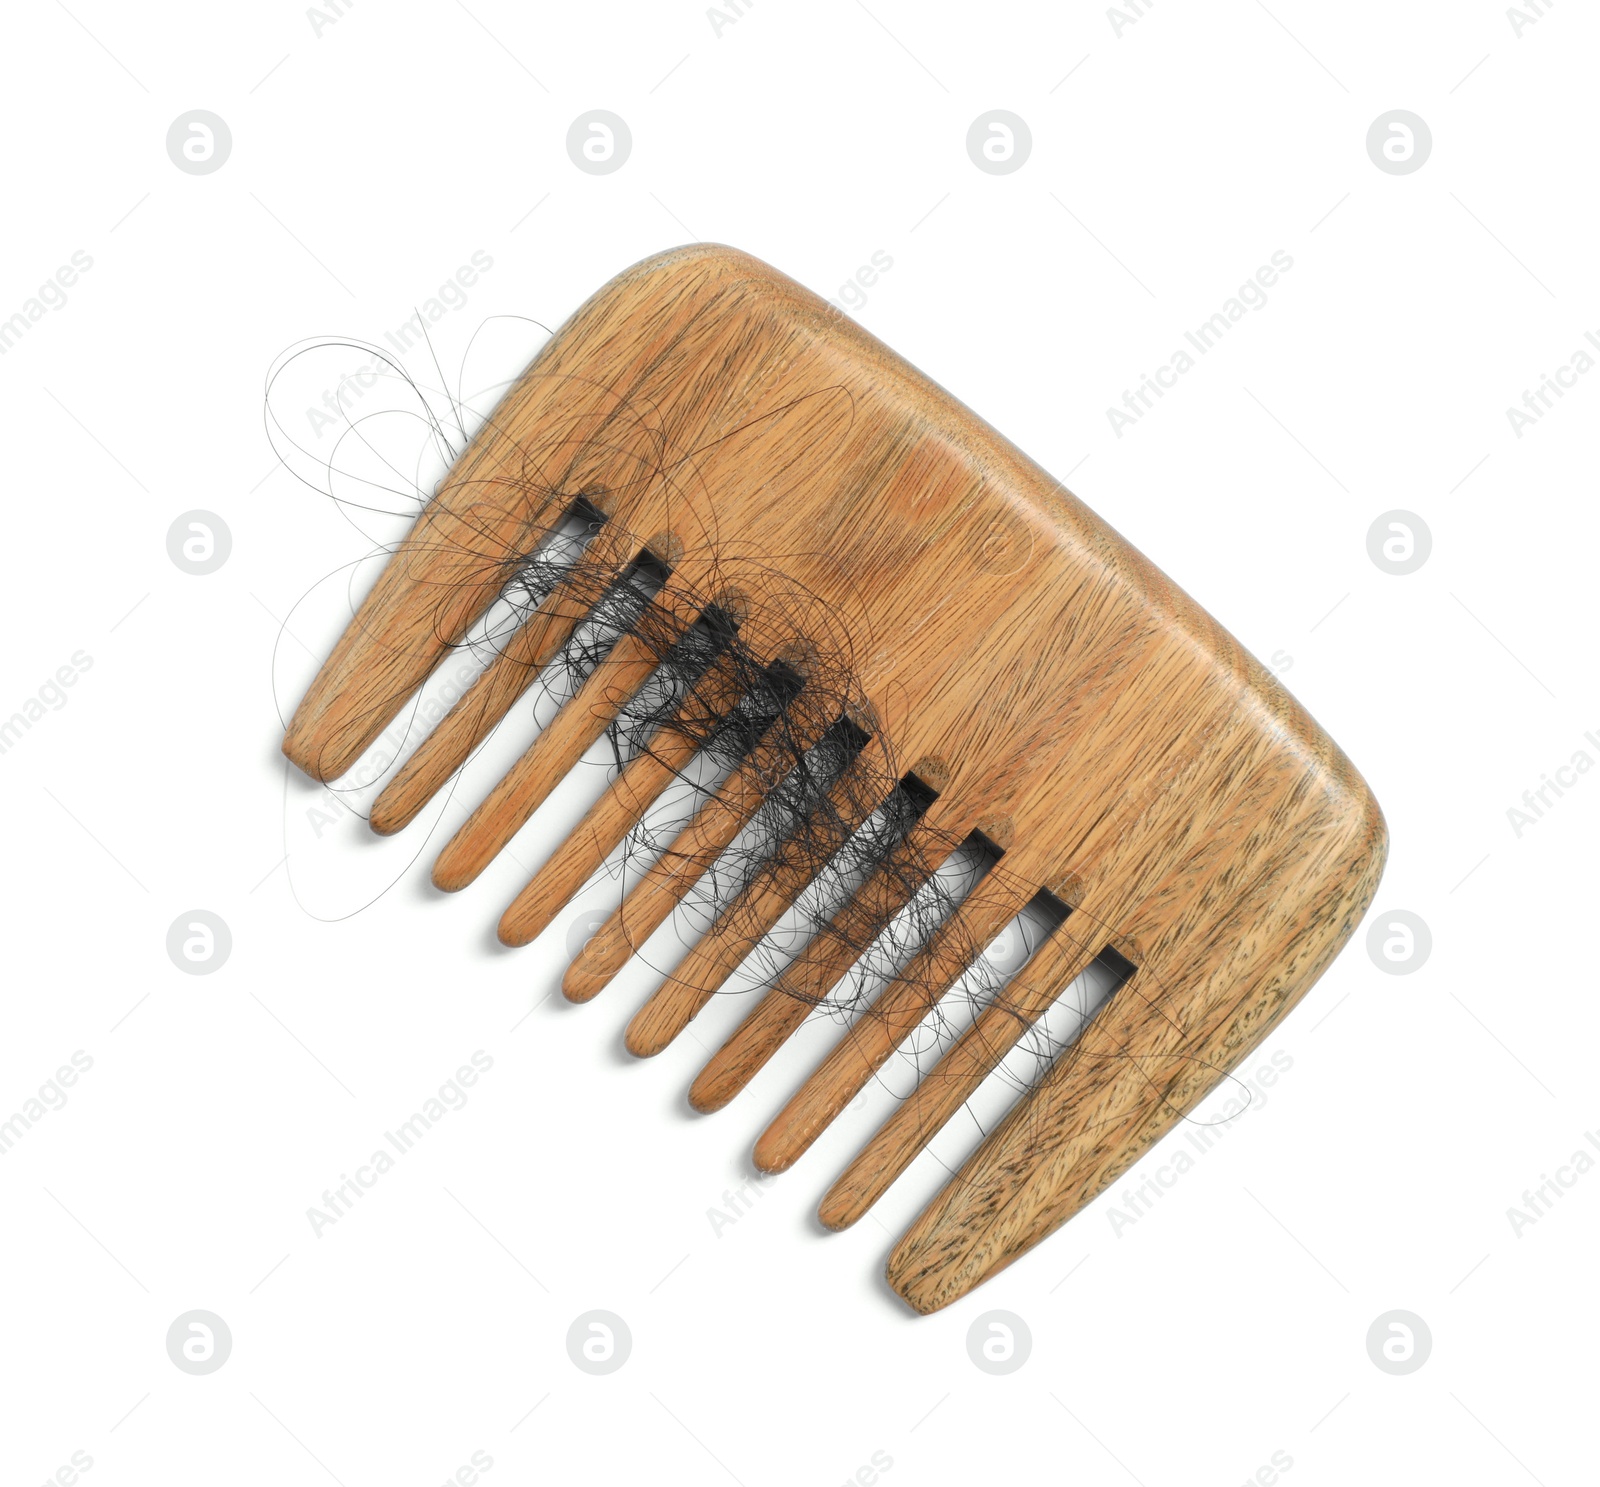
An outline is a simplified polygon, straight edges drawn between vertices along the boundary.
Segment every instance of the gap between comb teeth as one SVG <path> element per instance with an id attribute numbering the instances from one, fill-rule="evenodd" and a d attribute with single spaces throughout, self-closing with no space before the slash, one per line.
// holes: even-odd
<path id="1" fill-rule="evenodd" d="M 516 834 L 591 745 L 596 742 L 659 667 L 662 650 L 689 628 L 696 616 L 682 596 L 663 586 L 667 575 L 641 557 L 624 580 L 608 591 L 607 600 L 626 590 L 626 597 L 612 600 L 622 609 L 618 633 L 604 656 L 441 851 L 432 874 L 436 887 L 455 892 L 475 879 Z M 653 582 L 658 590 L 645 598 L 643 589 Z"/>
<path id="2" fill-rule="evenodd" d="M 895 971 L 873 1002 L 861 1013 L 758 1140 L 754 1154 L 755 1166 L 768 1173 L 784 1171 L 800 1157 L 930 1010 L 966 971 L 981 950 L 1016 913 L 1016 906 L 983 889 L 1000 854 L 976 831 L 962 846 L 979 850 L 976 878 L 952 911 L 904 966 Z"/>
<path id="3" fill-rule="evenodd" d="M 831 725 L 816 709 L 809 707 L 807 690 L 802 686 L 790 710 L 798 709 L 781 743 L 769 740 L 770 723 L 752 749 L 684 825 L 569 966 L 562 983 L 563 994 L 571 1001 L 590 1001 L 664 921 L 757 812 L 766 797 L 772 777 L 818 743 Z"/>
<path id="4" fill-rule="evenodd" d="M 931 874 L 930 853 L 944 832 L 935 805 L 938 792 L 914 771 L 901 782 L 906 812 L 912 818 L 904 835 L 800 951 L 695 1079 L 688 1096 L 691 1106 L 704 1114 L 724 1107 L 755 1076 L 868 949 L 867 941 L 899 914 Z"/>
<path id="5" fill-rule="evenodd" d="M 1130 976 L 1134 967 L 1109 945 L 1094 953 L 1097 938 L 1074 940 L 1070 927 L 1062 925 L 1042 944 L 892 1112 L 834 1182 L 818 1207 L 819 1220 L 836 1231 L 856 1222 L 910 1166 L 961 1108 L 975 1098 L 1028 1032 L 1062 1004 L 1065 993 L 1081 983 L 1084 989 L 1074 1024 L 1062 1042 L 1069 1043 Z"/>

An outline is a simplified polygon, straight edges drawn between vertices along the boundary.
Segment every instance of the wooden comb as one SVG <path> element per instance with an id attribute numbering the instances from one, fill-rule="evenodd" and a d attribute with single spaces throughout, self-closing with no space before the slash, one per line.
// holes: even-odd
<path id="1" fill-rule="evenodd" d="M 698 245 L 649 258 L 604 286 L 555 334 L 470 443 L 384 569 L 294 714 L 282 746 L 291 761 L 322 782 L 347 772 L 576 510 L 596 529 L 579 559 L 535 588 L 487 667 L 390 779 L 370 813 L 376 831 L 400 831 L 448 781 L 547 667 L 610 604 L 613 620 L 574 694 L 443 848 L 432 872 L 440 888 L 461 889 L 484 869 L 590 746 L 622 729 L 670 658 L 695 657 L 590 811 L 505 910 L 498 932 L 507 945 L 530 942 L 603 865 L 698 752 L 723 748 L 728 768 L 566 972 L 566 995 L 592 998 L 776 800 L 786 814 L 764 852 L 724 891 L 708 928 L 628 1024 L 626 1046 L 647 1056 L 669 1045 L 828 865 L 854 854 L 855 878 L 797 955 L 774 967 L 747 1017 L 692 1084 L 692 1105 L 710 1111 L 730 1100 L 882 937 L 962 843 L 982 842 L 996 866 L 921 935 L 762 1136 L 754 1160 L 767 1172 L 787 1168 L 975 967 L 983 950 L 1041 889 L 1061 911 L 1020 972 L 984 993 L 972 1019 L 823 1198 L 822 1221 L 838 1229 L 860 1217 L 1096 958 L 1113 960 L 1125 979 L 891 1250 L 887 1279 L 921 1313 L 948 1305 L 1062 1225 L 1192 1109 L 1304 995 L 1348 938 L 1377 889 L 1387 834 L 1373 795 L 1337 746 L 1241 646 L 1141 554 L 965 407 L 816 296 L 746 254 Z"/>

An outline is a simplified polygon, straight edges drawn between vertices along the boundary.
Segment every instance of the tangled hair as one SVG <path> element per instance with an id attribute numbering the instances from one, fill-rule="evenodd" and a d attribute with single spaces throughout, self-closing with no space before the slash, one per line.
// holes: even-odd
<path id="1" fill-rule="evenodd" d="M 607 868 L 624 892 L 651 870 L 697 880 L 675 909 L 685 941 L 701 936 L 717 948 L 714 990 L 741 995 L 779 993 L 840 1022 L 889 1017 L 899 1053 L 881 1072 L 903 1094 L 984 1009 L 1007 1007 L 1001 991 L 1048 933 L 1075 934 L 1106 944 L 1106 926 L 1082 922 L 1048 893 L 1007 873 L 1003 840 L 945 832 L 928 820 L 943 783 L 939 761 L 899 759 L 857 681 L 856 650 L 870 641 L 803 584 L 740 553 L 736 583 L 711 553 L 686 554 L 650 534 L 617 531 L 615 490 L 549 491 L 530 472 L 519 500 L 551 514 L 496 553 L 500 598 L 465 638 L 440 633 L 474 667 L 527 666 L 515 713 L 571 698 L 603 667 L 625 654 L 639 681 L 604 725 L 604 756 L 612 776 L 647 761 L 686 811 L 644 810 L 611 854 Z M 484 417 L 459 392 L 429 393 L 380 348 L 345 340 L 294 346 L 274 364 L 265 387 L 267 432 L 282 463 L 310 488 L 332 499 L 384 556 L 395 548 L 361 525 L 372 514 L 413 521 Z M 1024 1091 L 1052 1066 L 1090 1015 L 1093 994 L 1111 991 L 1132 969 L 1114 950 L 1101 951 L 1098 968 L 1045 1016 L 1017 1014 L 993 1080 Z M 339 433 L 324 453 L 294 438 L 286 425 L 290 379 L 328 353 L 368 356 L 368 383 L 342 377 L 309 420 L 317 440 L 332 422 Z M 711 853 L 682 824 L 738 779 L 756 785 L 761 799 Z M 639 480 L 685 480 L 692 456 L 639 408 L 626 411 L 649 431 L 655 461 Z M 533 616 L 558 616 L 567 640 L 537 669 L 518 656 L 516 642 Z M 392 729 L 380 765 L 393 765 L 437 717 L 417 702 L 397 744 Z M 793 635 L 778 655 L 757 650 L 748 635 Z M 684 967 L 660 967 L 664 985 L 676 983 Z M 606 559 L 583 557 L 603 536 Z M 971 925 L 999 923 L 1000 933 L 974 934 Z M 376 780 L 363 777 L 352 806 Z"/>

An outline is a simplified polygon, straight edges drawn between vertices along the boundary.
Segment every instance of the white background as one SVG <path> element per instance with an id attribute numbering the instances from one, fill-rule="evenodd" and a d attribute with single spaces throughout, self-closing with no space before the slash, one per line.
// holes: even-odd
<path id="1" fill-rule="evenodd" d="M 1282 1452 L 1299 1483 L 1593 1481 L 1595 1172 L 1520 1232 L 1507 1214 L 1600 1128 L 1591 924 L 1600 773 L 1586 774 L 1518 835 L 1506 813 L 1600 732 L 1594 665 L 1594 374 L 1518 437 L 1505 412 L 1596 332 L 1592 12 L 1562 3 L 1519 31 L 1500 3 L 1316 4 L 1097 5 L 757 4 L 718 28 L 699 4 L 358 3 L 318 29 L 298 5 L 27 3 L 7 7 L 1 320 L 82 249 L 94 266 L 0 358 L 7 530 L 0 716 L 22 709 L 78 651 L 93 661 L 1 758 L 6 923 L 0 1118 L 11 1115 L 79 1049 L 94 1066 L 3 1155 L 0 1458 L 7 1481 L 39 1483 L 83 1451 L 89 1482 L 441 1483 L 483 1451 L 488 1479 L 763 1483 L 908 1482 L 1244 1483 Z M 887 1246 L 940 1184 L 928 1159 L 856 1230 L 826 1237 L 810 1217 L 818 1195 L 890 1104 L 880 1090 L 720 1232 L 708 1216 L 748 1174 L 748 1145 L 833 1033 L 824 1027 L 722 1115 L 692 1119 L 682 1093 L 704 1054 L 691 1037 L 643 1066 L 619 1052 L 619 1031 L 650 985 L 638 972 L 581 1010 L 552 999 L 574 910 L 529 950 L 496 952 L 489 929 L 522 872 L 509 860 L 454 900 L 430 892 L 411 836 L 375 846 L 353 817 L 314 839 L 303 828 L 319 792 L 283 777 L 278 722 L 338 632 L 338 602 L 309 603 L 279 632 L 300 597 L 371 544 L 274 464 L 260 417 L 266 367 L 302 336 L 383 337 L 480 249 L 494 266 L 431 334 L 452 377 L 487 316 L 561 317 L 629 262 L 695 236 L 742 246 L 830 297 L 878 250 L 894 262 L 853 313 L 1068 483 L 1273 665 L 1364 771 L 1389 816 L 1394 852 L 1373 914 L 1407 909 L 1431 929 L 1432 955 L 1409 976 L 1384 974 L 1359 936 L 1269 1043 L 1293 1069 L 1134 1225 L 1111 1217 L 1173 1144 L 982 1291 L 934 1318 L 914 1318 L 878 1279 Z M 359 1207 L 316 1238 L 305 1211 L 478 1049 L 494 1068 Z M 1120 438 L 1105 413 L 1279 249 L 1294 259 L 1267 301 Z M 628 120 L 633 154 L 615 174 L 586 176 L 567 158 L 567 126 L 594 107 Z M 567 1326 L 596 1307 L 625 1318 L 634 1346 L 622 1370 L 593 1378 L 568 1361 Z M 164 949 L 169 924 L 194 908 L 222 916 L 234 946 L 214 976 L 181 975 Z M 234 1340 L 225 1366 L 195 1378 L 168 1361 L 167 1326 L 195 1307 L 224 1317 Z M 233 153 L 215 174 L 183 174 L 165 153 L 168 126 L 197 107 L 227 120 Z M 1013 174 L 983 174 L 965 152 L 968 125 L 998 107 L 1029 123 L 1033 153 Z M 1385 174 L 1366 154 L 1368 125 L 1398 107 L 1428 121 L 1433 153 L 1414 174 Z M 233 554 L 209 577 L 180 571 L 164 545 L 175 516 L 199 507 L 225 519 Z M 1025 1319 L 1033 1351 L 1019 1371 L 991 1377 L 968 1360 L 967 1330 L 993 1308 Z M 1394 1308 L 1425 1319 L 1433 1350 L 1420 1370 L 1393 1377 L 1368 1359 L 1368 1326 Z M 1403 578 L 1368 558 L 1368 527 L 1396 507 L 1425 520 L 1432 556 Z M 563 794 L 529 828 L 536 858 L 579 797 Z M 694 1029 L 713 1048 L 741 1009 L 717 1003 Z M 400 877 L 374 908 L 334 923 L 368 883 Z"/>

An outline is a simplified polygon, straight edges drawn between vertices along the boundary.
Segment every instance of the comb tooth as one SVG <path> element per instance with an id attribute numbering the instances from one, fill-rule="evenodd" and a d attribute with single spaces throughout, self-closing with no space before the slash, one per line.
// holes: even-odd
<path id="1" fill-rule="evenodd" d="M 822 865 L 814 859 L 798 862 L 781 848 L 778 856 L 722 911 L 705 935 L 689 950 L 681 964 L 636 1013 L 626 1029 L 625 1044 L 638 1057 L 654 1056 L 671 1043 L 688 1025 L 766 933 L 789 908 Z M 831 858 L 872 810 L 859 799 L 862 771 L 852 766 L 830 792 L 821 816 Z"/>
<path id="2" fill-rule="evenodd" d="M 1001 1062 L 1022 1036 L 1085 969 L 1094 956 L 1094 942 L 1074 940 L 1064 923 L 1041 945 L 1030 961 L 986 1008 L 894 1111 L 831 1187 L 819 1206 L 819 1220 L 830 1229 L 840 1230 L 856 1222 L 879 1199 Z"/>
<path id="3" fill-rule="evenodd" d="M 1006 903 L 979 885 L 857 1020 L 761 1136 L 755 1148 L 754 1163 L 763 1172 L 777 1173 L 791 1166 L 853 1098 L 969 966 L 968 952 L 987 944 L 1015 914 L 1019 905 Z"/>
<path id="4" fill-rule="evenodd" d="M 789 762 L 820 739 L 825 725 L 807 716 L 809 725 L 783 745 L 763 745 L 736 769 L 698 810 L 651 866 L 567 970 L 561 988 L 571 1001 L 588 1001 L 598 994 L 640 946 L 663 922 L 760 807 L 780 759 Z"/>
<path id="5" fill-rule="evenodd" d="M 1217 763 L 1198 749 L 1187 757 L 1195 789 L 1159 792 L 1145 802 L 1136 816 L 1104 820 L 1101 831 L 1089 833 L 1078 864 L 1101 881 L 1100 897 L 1079 905 L 894 1112 L 825 1195 L 818 1214 L 825 1226 L 838 1229 L 857 1221 L 888 1188 L 1064 989 L 1092 960 L 1095 944 L 1077 938 L 1079 924 L 1121 923 L 1130 902 L 1146 897 L 1178 912 L 1196 894 L 1215 883 L 1226 862 L 1222 855 L 1234 836 L 1225 817 L 1196 814 L 1193 800 L 1206 797 L 1198 782 L 1209 782 Z M 1154 854 L 1150 847 L 1181 817 L 1197 844 L 1176 874 L 1168 856 Z M 1243 799 L 1260 807 L 1253 776 L 1236 757 L 1227 759 L 1227 774 L 1240 783 Z M 1148 881 L 1127 871 L 1130 863 L 1152 874 Z M 1059 880 L 1053 888 L 1065 897 L 1068 889 Z M 1208 715 L 1194 708 L 1197 727 Z"/>
<path id="6" fill-rule="evenodd" d="M 695 730 L 662 729 L 645 751 L 632 759 L 506 910 L 497 929 L 501 942 L 509 946 L 525 945 L 537 937 L 599 868 L 667 786 L 700 750 L 703 740 Z M 738 699 L 736 665 L 721 661 L 698 689 L 700 706 L 708 716 L 719 717 Z"/>
<path id="7" fill-rule="evenodd" d="M 1114 1015 L 1097 1017 L 969 1159 L 895 1246 L 887 1265 L 888 1282 L 917 1310 L 930 1313 L 957 1299 L 1064 1222 L 1174 1124 L 1181 1112 L 1164 1096 L 1189 1081 L 1211 1055 L 1205 1039 L 1195 1040 L 1174 1016 L 1161 1016 L 1137 994 L 1145 974 L 1137 970 L 1105 1010 Z M 1228 1065 L 1224 1053 L 1215 1067 Z"/>
<path id="8" fill-rule="evenodd" d="M 622 635 L 595 669 L 441 851 L 432 873 L 435 886 L 453 892 L 472 882 L 530 818 L 552 790 L 600 736 L 659 665 L 662 650 L 660 630 L 665 624 L 680 633 L 692 617 L 683 609 L 656 603 L 640 622 L 648 627 L 649 635 L 631 631 Z"/>
<path id="9" fill-rule="evenodd" d="M 816 934 L 699 1074 L 688 1093 L 691 1106 L 704 1114 L 721 1108 L 737 1095 L 823 1000 L 860 956 L 866 940 L 898 913 L 926 881 L 931 870 L 925 864 L 944 831 L 929 813 L 834 917 L 828 929 Z"/>
<path id="10" fill-rule="evenodd" d="M 1204 835 L 1175 857 L 1143 908 L 1118 911 L 1116 892 L 1095 912 L 1098 920 L 1125 925 L 1118 933 L 1133 949 L 1150 944 L 1149 962 L 1135 971 L 963 1166 L 894 1247 L 887 1264 L 887 1281 L 913 1308 L 926 1314 L 962 1297 L 1062 1225 L 1167 1133 L 1285 1015 L 1337 951 L 1343 936 L 1323 936 L 1309 952 L 1306 937 L 1332 921 L 1351 927 L 1369 903 L 1382 868 L 1387 840 L 1382 817 L 1363 785 L 1352 786 L 1355 808 L 1320 786 L 1316 766 L 1285 767 L 1268 759 L 1259 763 L 1268 798 L 1246 789 L 1226 800 L 1230 815 L 1210 815 Z M 1288 823 L 1268 855 L 1251 863 L 1249 879 L 1209 864 L 1216 839 L 1232 843 L 1271 814 Z M 1161 980 L 1149 967 L 1173 961 L 1187 925 L 1210 921 L 1225 949 Z M 1283 893 L 1282 886 L 1304 863 L 1315 861 L 1323 871 L 1315 893 Z M 1231 753 L 1236 765 L 1251 758 L 1253 739 Z"/>
<path id="11" fill-rule="evenodd" d="M 373 830 L 383 835 L 393 834 L 408 825 L 527 691 L 542 670 L 569 639 L 584 615 L 573 595 L 574 572 L 550 592 L 422 742 L 373 803 L 369 819 Z M 579 559 L 580 566 L 591 572 L 594 565 Z"/>
<path id="12" fill-rule="evenodd" d="M 546 497 L 528 510 L 472 506 L 460 513 L 448 509 L 450 500 L 463 501 L 463 485 L 443 492 L 424 512 L 383 571 L 303 697 L 285 733 L 282 752 L 311 777 L 330 782 L 345 774 L 395 717 L 447 651 L 492 604 L 502 588 L 505 557 L 516 548 L 520 536 L 540 527 L 554 502 Z"/>

